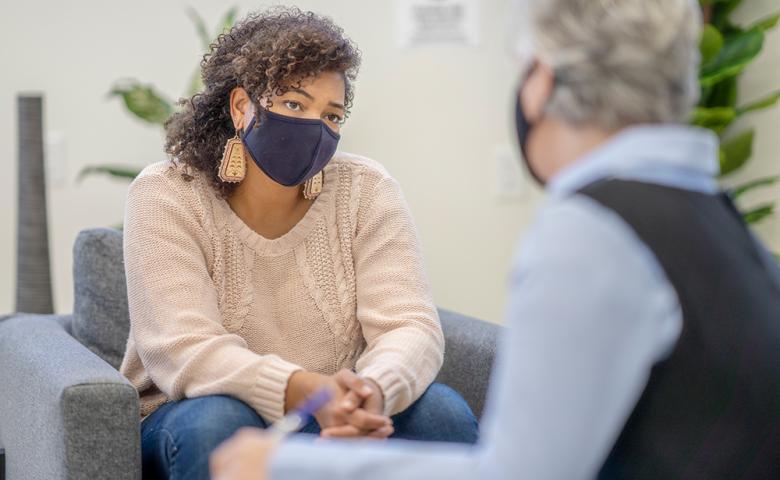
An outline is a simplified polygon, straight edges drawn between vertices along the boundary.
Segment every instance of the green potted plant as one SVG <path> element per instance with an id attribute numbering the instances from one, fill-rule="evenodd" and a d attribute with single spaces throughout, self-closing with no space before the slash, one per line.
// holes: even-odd
<path id="1" fill-rule="evenodd" d="M 135 79 L 123 79 L 116 82 L 109 92 L 109 97 L 121 99 L 127 112 L 144 123 L 160 128 L 176 109 L 176 104 L 164 95 L 158 92 L 152 84 L 145 84 Z M 187 12 L 195 27 L 204 53 L 208 52 L 213 38 L 230 30 L 235 22 L 238 9 L 233 7 L 224 14 L 213 36 L 209 34 L 205 21 L 195 9 L 189 8 Z M 95 165 L 86 167 L 80 171 L 78 179 L 95 174 L 104 174 L 112 177 L 133 180 L 140 172 L 140 168 L 115 165 Z M 203 86 L 201 75 L 200 65 L 193 71 L 185 97 L 190 97 L 202 90 Z"/>
<path id="2" fill-rule="evenodd" d="M 780 12 L 776 12 L 750 25 L 737 25 L 730 16 L 744 0 L 701 0 L 705 24 L 702 35 L 701 44 L 702 63 L 700 72 L 701 100 L 693 115 L 692 123 L 712 130 L 721 137 L 720 161 L 722 177 L 726 177 L 745 167 L 752 155 L 755 132 L 753 128 L 737 128 L 735 121 L 753 112 L 773 107 L 780 101 L 780 79 L 778 79 L 778 89 L 746 102 L 738 97 L 738 83 L 745 68 L 756 59 L 762 50 L 766 32 L 775 27 L 780 19 Z M 766 176 L 738 185 L 731 189 L 732 197 L 742 206 L 745 201 L 745 195 L 754 190 L 767 187 L 778 182 L 780 176 Z M 770 202 L 742 209 L 746 223 L 756 224 L 773 215 L 776 202 Z"/>

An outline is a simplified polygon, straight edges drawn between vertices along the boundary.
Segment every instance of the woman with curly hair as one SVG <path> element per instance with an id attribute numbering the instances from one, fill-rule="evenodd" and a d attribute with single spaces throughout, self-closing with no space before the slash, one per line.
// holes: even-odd
<path id="1" fill-rule="evenodd" d="M 414 224 L 397 183 L 379 164 L 363 157 L 336 152 L 341 129 L 353 100 L 353 85 L 360 62 L 359 50 L 330 19 L 296 9 L 275 8 L 246 18 L 216 40 L 201 66 L 205 90 L 180 104 L 183 108 L 168 121 L 166 149 L 173 160 L 147 167 L 129 189 L 125 227 L 125 257 L 131 328 L 121 372 L 135 385 L 141 398 L 143 474 L 145 478 L 208 478 L 208 454 L 221 442 L 244 425 L 264 428 L 318 390 L 329 388 L 334 396 L 303 431 L 330 437 L 388 437 L 473 443 L 477 435 L 476 421 L 464 400 L 449 388 L 432 383 L 441 365 L 444 346 L 442 332 L 425 273 Z"/>

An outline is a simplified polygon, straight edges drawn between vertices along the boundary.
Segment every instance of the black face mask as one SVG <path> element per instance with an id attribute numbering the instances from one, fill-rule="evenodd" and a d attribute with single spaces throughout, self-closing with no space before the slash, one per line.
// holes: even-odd
<path id="1" fill-rule="evenodd" d="M 525 167 L 532 177 L 539 185 L 544 186 L 546 183 L 533 168 L 529 160 L 527 145 L 531 132 L 535 125 L 531 124 L 524 113 L 520 98 L 523 86 L 522 84 L 516 96 L 515 107 L 515 112 L 516 132 L 519 145 L 522 155 L 522 159 Z M 536 66 L 534 63 L 525 77 L 523 84 L 527 81 Z"/>
<path id="2" fill-rule="evenodd" d="M 296 186 L 305 182 L 324 169 L 336 151 L 341 136 L 329 128 L 322 120 L 291 117 L 265 110 L 265 118 L 260 123 L 254 116 L 242 137 L 245 147 L 256 164 L 264 173 L 279 184 L 287 186 Z"/>

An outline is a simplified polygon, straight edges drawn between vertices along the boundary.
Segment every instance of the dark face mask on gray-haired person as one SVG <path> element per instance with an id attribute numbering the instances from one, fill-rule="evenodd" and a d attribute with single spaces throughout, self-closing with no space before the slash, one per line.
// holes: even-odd
<path id="1" fill-rule="evenodd" d="M 531 133 L 535 125 L 529 121 L 523 109 L 522 105 L 521 96 L 523 87 L 537 67 L 537 63 L 535 60 L 531 65 L 524 77 L 520 86 L 517 91 L 515 103 L 515 123 L 518 142 L 522 155 L 522 160 L 525 167 L 535 181 L 541 186 L 545 186 L 546 182 L 534 169 L 529 159 L 527 144 Z"/>

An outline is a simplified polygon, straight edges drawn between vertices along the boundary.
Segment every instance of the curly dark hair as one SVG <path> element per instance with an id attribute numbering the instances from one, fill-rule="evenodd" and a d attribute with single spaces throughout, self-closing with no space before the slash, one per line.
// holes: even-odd
<path id="1" fill-rule="evenodd" d="M 248 15 L 228 32 L 219 36 L 201 62 L 204 89 L 190 98 L 179 100 L 180 110 L 169 118 L 165 125 L 166 133 L 165 151 L 179 162 L 205 173 L 211 181 L 213 188 L 223 197 L 228 198 L 238 184 L 220 182 L 217 172 L 225 144 L 235 133 L 230 113 L 229 98 L 231 91 L 239 86 L 245 89 L 256 106 L 263 96 L 280 95 L 293 88 L 298 88 L 304 80 L 329 71 L 341 72 L 346 84 L 345 103 L 347 114 L 354 98 L 353 85 L 360 63 L 360 50 L 330 18 L 295 8 L 277 7 Z"/>

